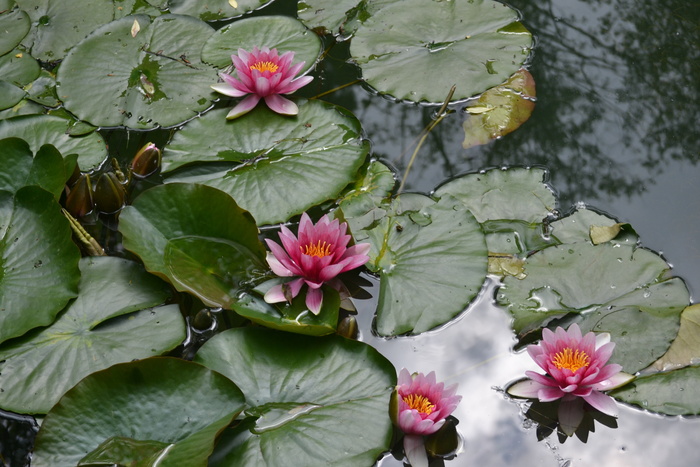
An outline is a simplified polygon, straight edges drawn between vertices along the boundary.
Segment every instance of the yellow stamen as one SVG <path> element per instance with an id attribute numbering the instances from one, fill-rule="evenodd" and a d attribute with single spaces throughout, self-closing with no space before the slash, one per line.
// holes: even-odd
<path id="1" fill-rule="evenodd" d="M 302 253 L 310 256 L 314 256 L 322 258 L 331 254 L 332 245 L 324 241 L 319 240 L 316 244 L 308 244 L 304 246 L 305 247 L 300 246 Z"/>
<path id="2" fill-rule="evenodd" d="M 260 61 L 250 66 L 251 70 L 255 69 L 261 72 L 261 73 L 267 71 L 274 73 L 278 70 L 278 65 L 270 61 Z"/>
<path id="3" fill-rule="evenodd" d="M 585 352 L 578 350 L 574 351 L 568 347 L 555 354 L 551 361 L 559 369 L 568 369 L 574 372 L 583 367 L 587 367 L 590 363 L 590 357 Z"/>
<path id="4" fill-rule="evenodd" d="M 420 413 L 427 415 L 431 414 L 435 408 L 434 404 L 432 404 L 428 398 L 424 396 L 415 394 L 410 394 L 403 397 L 404 402 L 409 406 L 409 408 L 417 410 Z"/>

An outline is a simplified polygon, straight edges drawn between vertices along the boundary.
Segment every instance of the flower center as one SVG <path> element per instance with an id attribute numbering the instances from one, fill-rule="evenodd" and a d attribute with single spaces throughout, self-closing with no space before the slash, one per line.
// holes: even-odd
<path id="1" fill-rule="evenodd" d="M 585 352 L 578 350 L 574 351 L 568 347 L 555 354 L 551 361 L 559 369 L 568 369 L 573 372 L 574 372 L 583 367 L 587 367 L 590 363 L 590 357 Z"/>
<path id="2" fill-rule="evenodd" d="M 427 397 L 420 395 L 414 394 L 410 394 L 403 397 L 404 402 L 408 405 L 410 409 L 416 409 L 420 414 L 430 415 L 434 411 L 435 407 L 430 401 Z"/>
<path id="3" fill-rule="evenodd" d="M 270 61 L 259 61 L 249 67 L 252 71 L 254 69 L 260 71 L 261 73 L 267 71 L 273 73 L 278 70 L 278 65 Z"/>
<path id="4" fill-rule="evenodd" d="M 300 246 L 302 253 L 311 256 L 315 256 L 321 258 L 328 256 L 331 254 L 332 245 L 324 241 L 319 240 L 317 243 L 308 244 L 304 246 L 305 247 Z"/>

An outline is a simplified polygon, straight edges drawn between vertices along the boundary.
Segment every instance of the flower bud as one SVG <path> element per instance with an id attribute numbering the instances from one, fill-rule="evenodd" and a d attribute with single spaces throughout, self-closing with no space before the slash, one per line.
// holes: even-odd
<path id="1" fill-rule="evenodd" d="M 95 205 L 100 212 L 107 214 L 114 213 L 118 211 L 124 206 L 126 197 L 126 192 L 116 175 L 112 172 L 109 172 L 101 174 L 96 183 L 94 194 L 94 199 Z"/>
<path id="2" fill-rule="evenodd" d="M 72 187 L 66 198 L 65 206 L 67 211 L 73 216 L 77 218 L 83 217 L 91 212 L 94 207 L 91 182 L 89 174 L 84 174 L 79 177 L 77 181 Z"/>
<path id="3" fill-rule="evenodd" d="M 339 321 L 336 332 L 343 337 L 356 340 L 358 336 L 358 329 L 356 320 L 354 316 L 348 315 Z"/>
<path id="4" fill-rule="evenodd" d="M 159 169 L 161 162 L 161 151 L 152 143 L 148 143 L 137 152 L 132 161 L 131 166 L 131 170 L 134 175 L 140 178 L 144 178 L 154 173 Z"/>

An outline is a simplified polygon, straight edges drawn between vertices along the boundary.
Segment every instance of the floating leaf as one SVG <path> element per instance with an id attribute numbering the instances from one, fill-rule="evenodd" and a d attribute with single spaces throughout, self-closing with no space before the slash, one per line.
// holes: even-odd
<path id="1" fill-rule="evenodd" d="M 69 2 L 59 2 L 51 0 L 17 0 L 18 5 L 28 13 L 34 26 L 22 43 L 30 50 L 33 56 L 44 61 L 57 61 L 62 59 L 70 49 L 98 27 L 110 22 L 114 18 L 113 2 L 104 0 L 73 0 Z"/>
<path id="2" fill-rule="evenodd" d="M 15 49 L 10 52 L 0 57 L 0 76 L 2 80 L 17 86 L 22 87 L 30 83 L 38 77 L 41 69 L 37 61 L 29 54 L 19 49 Z"/>
<path id="3" fill-rule="evenodd" d="M 26 92 L 22 89 L 4 80 L 0 80 L 0 110 L 4 110 L 10 108 L 22 100 L 26 96 Z"/>
<path id="4" fill-rule="evenodd" d="M 240 0 L 236 1 L 226 0 L 169 0 L 168 5 L 170 12 L 178 14 L 193 16 L 205 21 L 213 21 L 233 18 L 263 7 L 273 0 Z"/>
<path id="5" fill-rule="evenodd" d="M 294 18 L 282 16 L 264 16 L 240 20 L 225 26 L 214 33 L 204 45 L 202 52 L 202 60 L 219 68 L 223 68 L 232 65 L 231 54 L 237 55 L 239 47 L 250 52 L 255 46 L 259 49 L 263 47 L 276 48 L 280 54 L 290 51 L 294 52 L 293 64 L 304 61 L 305 65 L 300 75 L 314 66 L 322 50 L 322 45 L 319 37 Z"/>
<path id="6" fill-rule="evenodd" d="M 298 2 L 297 6 L 299 19 L 310 29 L 319 30 L 322 34 L 326 34 L 330 33 L 337 34 L 341 33 L 344 25 L 348 20 L 348 16 L 352 16 L 352 13 L 360 1 L 358 0 L 337 0 L 333 2 L 327 2 L 323 0 L 304 0 Z"/>
<path id="7" fill-rule="evenodd" d="M 623 386 L 610 394 L 617 399 L 626 403 L 635 405 L 645 410 L 666 415 L 700 415 L 700 367 L 692 366 L 665 373 L 659 373 L 635 379 L 633 383 Z"/>
<path id="8" fill-rule="evenodd" d="M 59 68 L 57 79 L 58 93 L 66 108 L 82 120 L 97 126 L 124 126 L 140 129 L 174 126 L 192 118 L 209 107 L 215 96 L 209 86 L 217 81 L 216 70 L 201 62 L 199 57 L 202 46 L 214 31 L 206 23 L 187 16 L 163 15 L 151 21 L 148 16 L 139 15 L 126 17 L 108 24 L 96 30 L 69 52 Z M 134 38 L 131 32 L 135 19 L 140 25 L 140 31 Z"/>
<path id="9" fill-rule="evenodd" d="M 499 304 L 507 307 L 514 317 L 513 328 L 520 336 L 557 318 L 570 313 L 580 314 L 580 325 L 583 332 L 590 330 L 610 333 L 616 345 L 614 361 L 623 365 L 626 372 L 632 373 L 649 365 L 665 352 L 678 330 L 680 312 L 689 304 L 689 293 L 681 280 L 668 277 L 669 267 L 661 257 L 647 250 L 626 245 L 576 243 L 550 247 L 528 257 L 525 266 L 526 277 L 521 280 L 507 276 L 498 295 Z M 637 324 L 633 327 L 629 326 L 630 321 Z"/>
<path id="10" fill-rule="evenodd" d="M 0 139 L 0 190 L 15 192 L 24 186 L 37 185 L 53 194 L 54 198 L 58 201 L 72 170 L 64 164 L 64 160 L 60 153 L 51 145 L 43 145 L 34 157 L 28 145 L 24 140 L 15 138 Z M 70 165 L 69 161 L 65 162 Z"/>
<path id="11" fill-rule="evenodd" d="M 78 264 L 80 253 L 71 239 L 71 232 L 68 222 L 61 213 L 60 207 L 52 194 L 36 186 L 27 186 L 18 190 L 15 194 L 0 190 L 0 342 L 23 334 L 31 329 L 51 324 L 58 313 L 70 299 L 77 295 L 79 275 Z"/>
<path id="12" fill-rule="evenodd" d="M 480 290 L 487 272 L 487 254 L 484 236 L 472 214 L 455 198 L 447 196 L 437 202 L 425 196 L 409 193 L 396 198 L 387 209 L 387 215 L 370 229 L 352 232 L 357 242 L 369 241 L 371 245 L 369 268 L 380 273 L 380 287 L 377 311 L 376 330 L 381 335 L 418 334 L 445 323 L 463 311 Z"/>
<path id="13" fill-rule="evenodd" d="M 465 149 L 490 142 L 492 140 L 500 138 L 515 130 L 528 120 L 535 106 L 535 84 L 532 76 L 526 69 L 520 69 L 503 84 L 490 89 L 483 93 L 476 102 L 465 109 L 470 114 L 464 122 L 465 138 L 462 144 Z"/>
<path id="14" fill-rule="evenodd" d="M 78 154 L 78 164 L 81 170 L 86 171 L 96 168 L 106 159 L 107 153 L 105 142 L 97 132 L 82 136 L 71 136 L 67 134 L 71 121 L 59 117 L 46 115 L 27 115 L 0 120 L 0 139 L 10 137 L 18 137 L 28 142 L 32 151 L 36 153 L 40 147 L 46 144 L 51 144 L 65 157 L 71 154 Z"/>
<path id="15" fill-rule="evenodd" d="M 22 40 L 30 30 L 31 24 L 29 15 L 23 9 L 13 9 L 8 12 L 0 11 L 0 56 L 4 55 L 13 50 Z"/>
<path id="16" fill-rule="evenodd" d="M 252 213 L 259 225 L 283 222 L 323 202 L 334 198 L 355 178 L 369 151 L 369 143 L 361 138 L 361 129 L 358 120 L 341 108 L 318 101 L 308 101 L 299 104 L 299 115 L 291 118 L 274 113 L 262 105 L 240 118 L 230 121 L 225 118 L 228 109 L 214 110 L 191 122 L 174 136 L 171 143 L 164 149 L 162 171 L 166 173 L 187 164 L 207 163 L 186 168 L 166 176 L 166 182 L 176 181 L 206 184 L 229 193 L 240 206 Z"/>
<path id="17" fill-rule="evenodd" d="M 692 365 L 697 365 L 700 361 L 700 303 L 687 307 L 681 314 L 680 328 L 677 336 L 666 353 L 658 360 L 653 364 L 653 368 L 659 371 L 665 371 L 683 366 Z"/>
<path id="18" fill-rule="evenodd" d="M 389 448 L 392 430 L 388 409 L 390 394 L 396 382 L 395 370 L 387 360 L 369 345 L 337 336 L 314 338 L 260 328 L 239 328 L 220 333 L 207 342 L 196 355 L 195 360 L 231 379 L 246 395 L 248 419 L 236 428 L 225 433 L 210 461 L 210 465 L 286 465 L 291 463 L 308 467 L 332 465 L 353 467 L 373 464 L 381 453 Z"/>
<path id="19" fill-rule="evenodd" d="M 637 245 L 638 237 L 629 224 L 620 223 L 615 219 L 587 208 L 579 208 L 567 216 L 551 223 L 551 234 L 562 243 L 590 242 L 595 244 L 594 238 L 602 243 L 608 242 L 631 245 Z"/>
<path id="20" fill-rule="evenodd" d="M 7 410 L 24 413 L 46 413 L 66 391 L 87 375 L 115 364 L 161 354 L 180 344 L 186 336 L 185 323 L 176 305 L 147 309 L 162 303 L 169 297 L 169 290 L 164 282 L 146 273 L 139 264 L 114 257 L 90 257 L 80 261 L 81 277 L 78 296 L 51 326 L 30 333 L 0 347 L 0 406 Z"/>
<path id="21" fill-rule="evenodd" d="M 521 67 L 532 45 L 532 36 L 518 21 L 518 12 L 501 3 L 489 0 L 478 0 L 466 2 L 431 0 L 400 0 L 378 10 L 359 26 L 350 46 L 352 58 L 361 68 L 363 79 L 380 93 L 415 102 L 438 103 L 444 101 L 452 85 L 456 86 L 454 101 L 474 96 L 502 83 Z M 421 21 L 415 21 L 418 13 Z"/>
<path id="22" fill-rule="evenodd" d="M 250 271 L 252 267 L 264 265 L 265 250 L 257 235 L 258 231 L 253 218 L 236 204 L 232 198 L 225 193 L 207 186 L 190 184 L 168 184 L 157 186 L 143 193 L 121 211 L 119 228 L 123 235 L 123 243 L 125 248 L 137 254 L 150 272 L 170 281 L 178 290 L 195 292 L 198 296 L 213 303 L 217 300 L 223 300 L 223 293 L 235 298 L 242 284 L 232 277 L 240 278 L 241 271 Z M 207 246 L 226 255 L 236 251 L 237 258 L 247 263 L 235 266 L 237 271 L 227 278 L 229 264 L 226 258 L 218 258 L 216 253 L 206 251 Z M 198 281 L 196 275 L 198 270 L 201 276 Z M 209 277 L 213 273 L 218 277 Z"/>
<path id="23" fill-rule="evenodd" d="M 363 178 L 357 181 L 344 195 L 339 204 L 342 220 L 348 222 L 351 231 L 370 228 L 377 222 L 386 215 L 385 203 L 391 195 L 397 183 L 395 174 L 384 164 L 374 160 L 369 165 Z"/>
<path id="24" fill-rule="evenodd" d="M 218 435 L 242 409 L 244 398 L 239 389 L 225 377 L 197 364 L 179 359 L 158 357 L 134 362 L 119 364 L 88 376 L 67 393 L 47 415 L 37 436 L 31 465 L 38 467 L 65 465 L 85 465 L 91 458 L 109 461 L 98 465 L 126 464 L 132 460 L 138 461 L 136 465 L 180 466 L 205 467 Z M 114 448 L 125 448 L 126 452 Z"/>

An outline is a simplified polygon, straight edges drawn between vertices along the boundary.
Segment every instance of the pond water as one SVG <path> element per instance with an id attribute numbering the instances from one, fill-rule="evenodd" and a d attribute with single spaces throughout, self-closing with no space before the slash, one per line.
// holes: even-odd
<path id="1" fill-rule="evenodd" d="M 546 166 L 564 214 L 577 202 L 602 211 L 633 226 L 645 247 L 658 251 L 674 266 L 674 274 L 684 279 L 695 298 L 700 290 L 700 191 L 698 163 L 700 159 L 700 138 L 696 118 L 700 104 L 700 10 L 694 0 L 671 0 L 660 5 L 649 0 L 556 0 L 508 2 L 522 13 L 524 25 L 536 36 L 536 46 L 528 66 L 537 84 L 537 104 L 531 118 L 517 131 L 491 144 L 464 150 L 461 105 L 432 131 L 419 153 L 404 190 L 428 193 L 453 176 L 493 167 Z M 510 352 L 515 341 L 506 312 L 493 304 L 496 282 L 489 282 L 478 299 L 459 318 L 440 329 L 413 338 L 380 339 L 371 333 L 371 317 L 376 306 L 372 299 L 357 301 L 361 339 L 378 349 L 398 368 L 435 373 L 449 385 L 458 381 L 463 400 L 455 413 L 463 442 L 455 459 L 444 462 L 449 466 L 489 465 L 546 466 L 697 466 L 700 460 L 695 444 L 700 434 L 700 420 L 653 416 L 631 407 L 622 407 L 616 430 L 598 425 L 586 444 L 572 438 L 562 445 L 553 437 L 540 443 L 521 413 L 522 407 L 504 397 L 500 389 L 536 366 L 526 354 Z M 359 118 L 372 145 L 374 155 L 404 172 L 419 132 L 427 125 L 437 108 L 402 104 L 377 97 L 356 85 L 328 94 L 324 99 L 346 107 Z M 345 64 L 347 49 L 341 44 L 333 49 L 327 72 L 307 92 L 308 97 L 355 80 L 356 68 Z M 6 420 L 10 427 L 2 446 L 4 455 L 18 454 L 12 465 L 19 465 L 28 435 Z M 262 13 L 291 11 L 294 2 L 283 2 Z M 388 455 L 378 463 L 383 467 L 403 465 Z"/>

